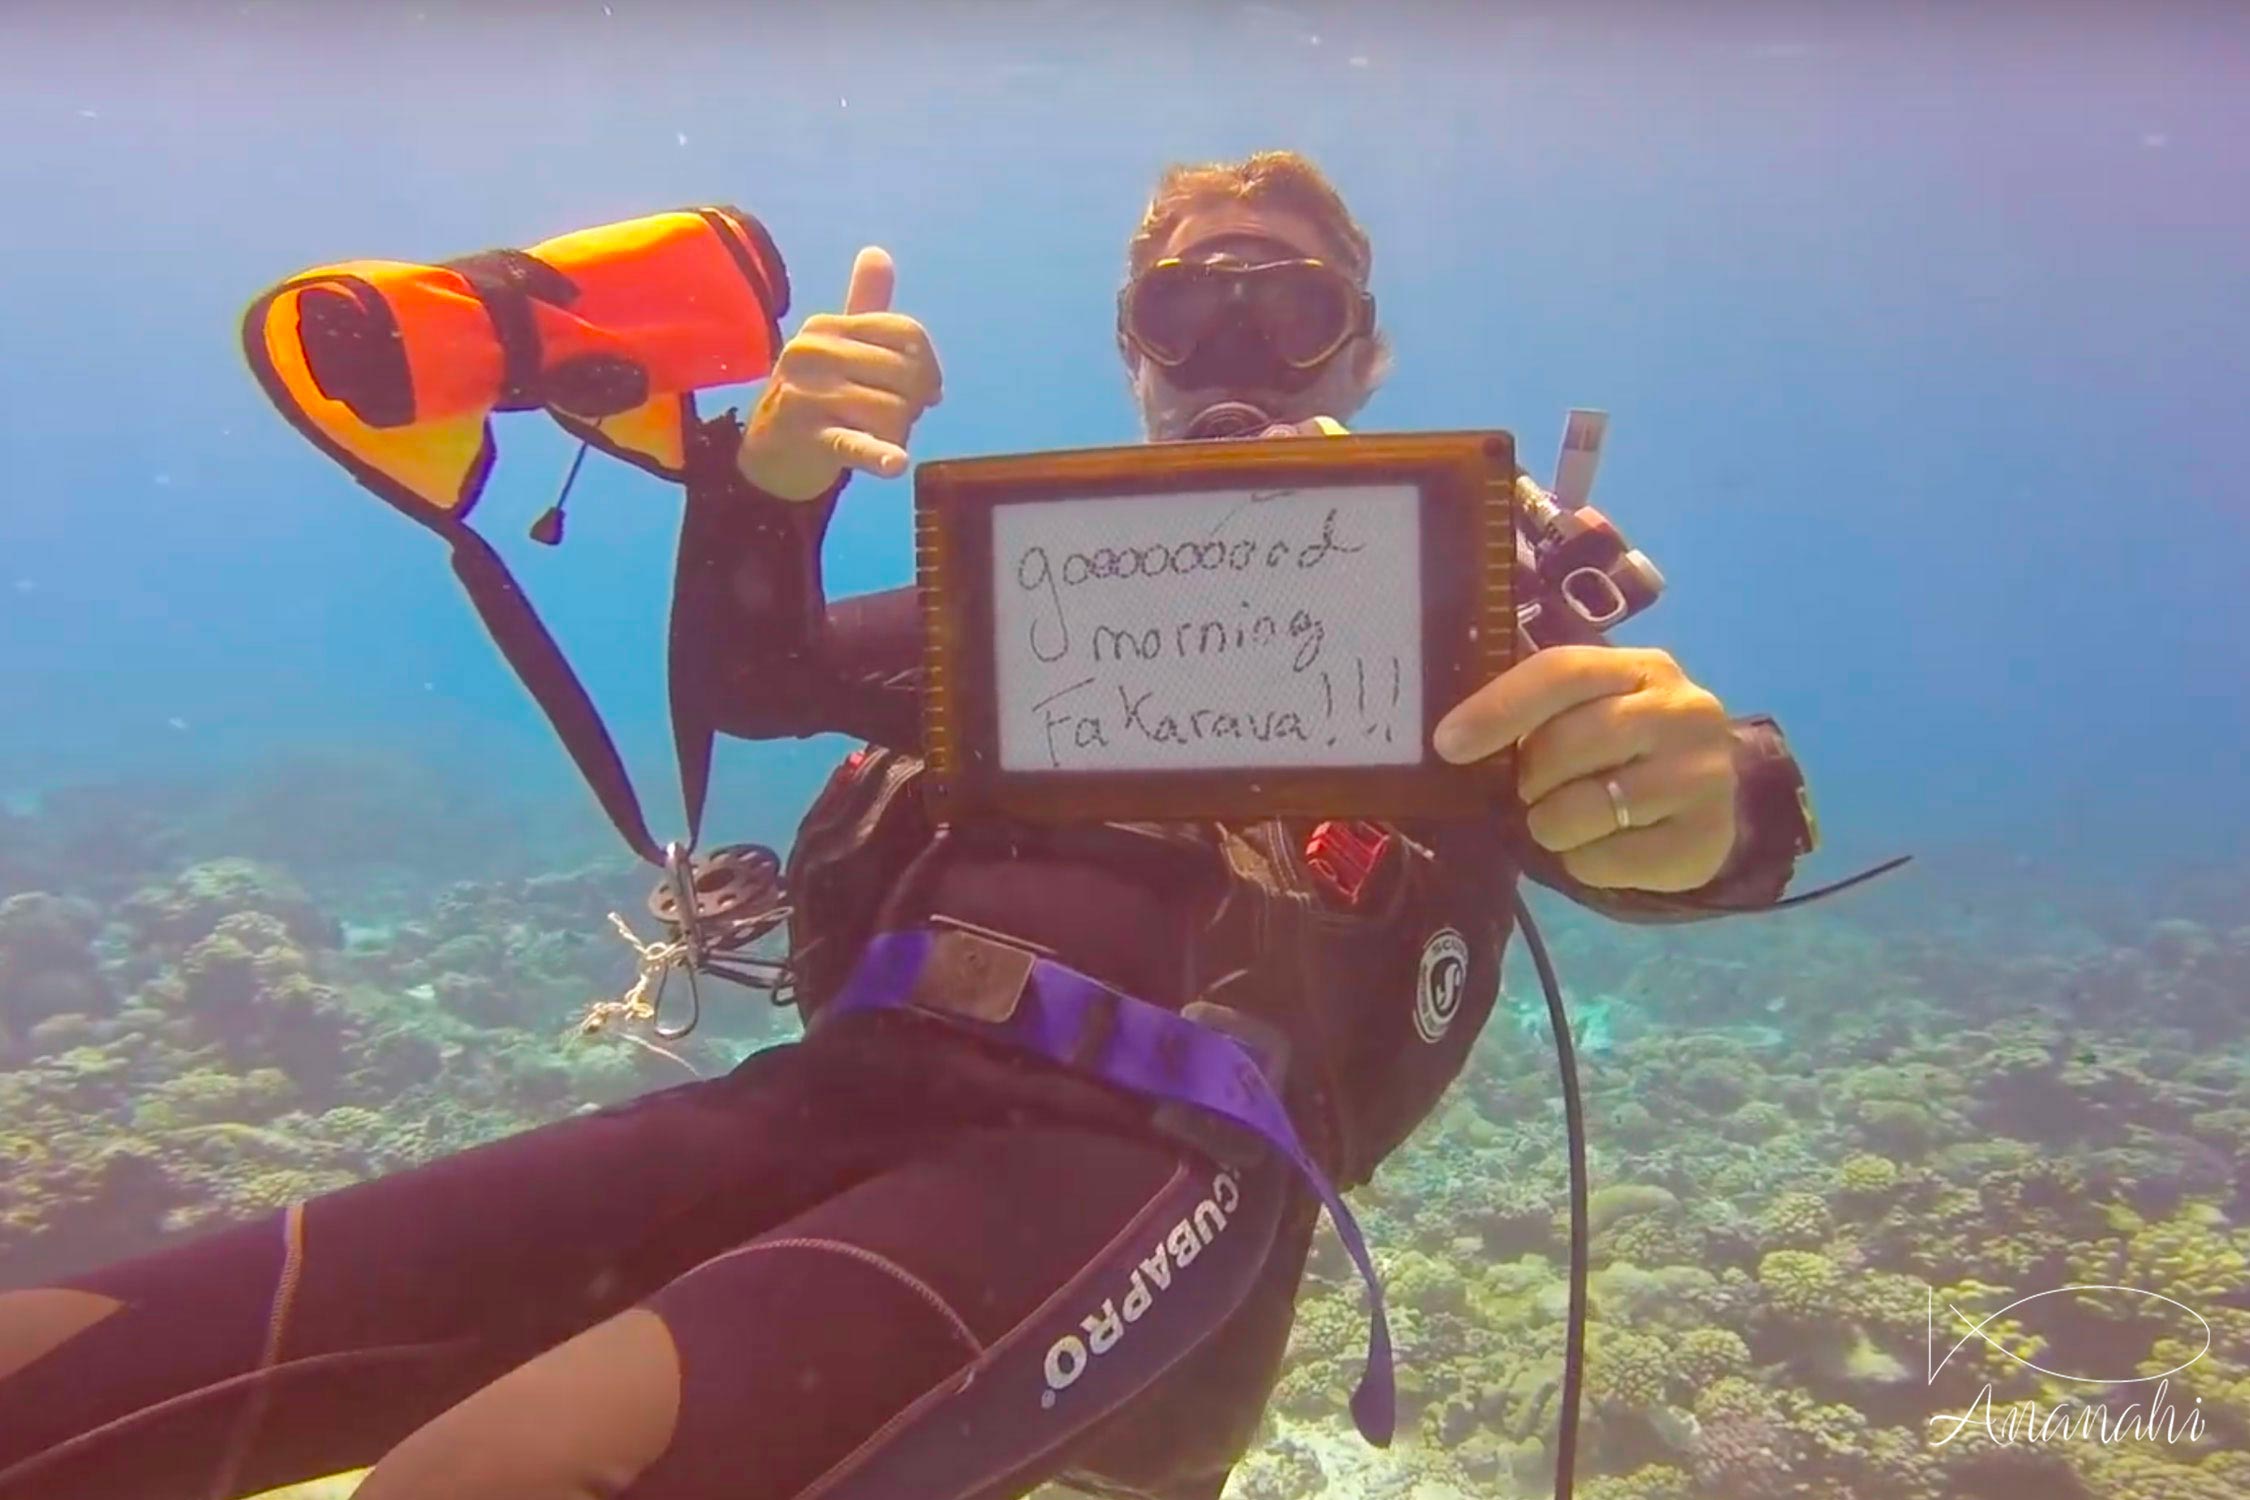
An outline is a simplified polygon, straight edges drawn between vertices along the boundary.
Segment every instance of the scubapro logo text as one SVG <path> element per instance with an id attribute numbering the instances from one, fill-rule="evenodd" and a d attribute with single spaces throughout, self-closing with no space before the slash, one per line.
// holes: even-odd
<path id="1" fill-rule="evenodd" d="M 1185 1216 L 1170 1227 L 1133 1269 L 1122 1300 L 1106 1297 L 1098 1310 L 1081 1318 L 1082 1337 L 1074 1332 L 1057 1339 L 1046 1353 L 1043 1407 L 1054 1407 L 1058 1394 L 1080 1380 L 1094 1361 L 1118 1346 L 1130 1325 L 1137 1323 L 1216 1238 L 1224 1232 L 1240 1199 L 1239 1181 L 1231 1171 L 1221 1171 L 1213 1180 L 1210 1192 Z"/>

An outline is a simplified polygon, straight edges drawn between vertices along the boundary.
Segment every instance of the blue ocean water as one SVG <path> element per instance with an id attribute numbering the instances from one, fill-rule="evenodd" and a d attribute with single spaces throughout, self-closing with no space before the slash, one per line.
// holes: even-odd
<path id="1" fill-rule="evenodd" d="M 1665 571 L 1667 597 L 1627 638 L 1667 647 L 1735 712 L 1775 714 L 1808 772 L 1827 836 L 1804 885 L 1907 851 L 1921 862 L 1862 901 L 1867 934 L 1953 933 L 2002 954 L 2021 934 L 1983 909 L 1985 893 L 2027 891 L 2117 944 L 2104 912 L 2240 928 L 2250 802 L 2250 489 L 2242 460 L 2250 362 L 2250 9 L 2228 4 L 1262 4 L 1139 5 L 1078 0 L 900 5 L 163 3 L 7 6 L 0 36 L 0 801 L 26 815 L 73 794 L 188 818 L 223 791 L 246 847 L 286 853 L 309 884 L 364 846 L 441 877 L 617 858 L 615 837 L 447 571 L 440 544 L 361 490 L 278 418 L 243 363 L 238 320 L 253 295 L 299 268 L 359 256 L 431 261 L 696 202 L 734 202 L 766 223 L 790 267 L 796 322 L 839 305 L 855 250 L 881 244 L 944 360 L 947 399 L 916 431 L 916 460 L 1126 442 L 1138 435 L 1110 326 L 1126 239 L 1163 165 L 1291 146 L 1327 168 L 1375 242 L 1373 284 L 1399 363 L 1358 429 L 1508 428 L 1544 476 L 1570 406 L 1612 414 L 1597 502 Z M 580 478 L 562 548 L 526 541 L 576 446 L 540 417 L 501 417 L 498 468 L 479 514 L 605 712 L 662 838 L 677 828 L 661 671 L 678 502 L 658 480 L 595 457 Z M 845 741 L 723 745 L 709 835 L 782 845 Z M 911 483 L 858 477 L 835 517 L 825 557 L 834 594 L 909 582 Z M 1624 1046 L 1646 1031 L 1651 975 L 1569 929 L 1574 981 Z M 1765 1024 L 1793 1025 L 1809 997 L 1762 990 L 1747 1002 Z"/>
<path id="2" fill-rule="evenodd" d="M 2250 621 L 2239 580 L 2250 510 L 2236 450 L 2250 341 L 2244 25 L 2229 8 L 1760 5 L 1420 8 L 934 4 L 914 11 L 559 5 L 10 7 L 5 58 L 5 384 L 0 783 L 229 762 L 299 740 L 428 754 L 493 797 L 537 786 L 553 817 L 599 832 L 556 747 L 457 596 L 434 544 L 342 478 L 264 404 L 235 342 L 246 300 L 299 267 L 343 257 L 439 258 L 695 201 L 736 201 L 769 224 L 793 272 L 797 316 L 837 305 L 855 248 L 882 243 L 946 364 L 949 399 L 917 433 L 917 459 L 1132 440 L 1135 430 L 1108 328 L 1125 235 L 1161 165 L 1286 144 L 1327 166 L 1376 241 L 1375 287 L 1401 358 L 1362 427 L 1506 426 L 1543 470 L 1572 404 L 1614 414 L 1598 499 L 1667 573 L 1670 595 L 1640 626 L 1739 711 L 1775 712 L 1811 768 L 1837 860 L 1964 841 L 2101 864 L 2227 849 L 2250 820 Z M 485 517 L 665 808 L 659 650 L 675 506 L 656 482 L 594 464 L 559 553 L 521 541 L 571 449 L 535 417 L 504 418 Z M 905 582 L 909 483 L 859 480 L 828 544 L 837 589 Z M 814 773 L 792 746 L 728 749 L 721 819 L 771 833 Z"/>

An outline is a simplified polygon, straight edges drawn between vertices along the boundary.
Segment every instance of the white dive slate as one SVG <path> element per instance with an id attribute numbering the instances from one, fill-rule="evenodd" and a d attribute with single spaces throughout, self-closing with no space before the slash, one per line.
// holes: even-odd
<path id="1" fill-rule="evenodd" d="M 993 675 L 1001 769 L 1007 772 L 1140 772 L 1417 765 L 1423 758 L 1422 536 L 1419 494 L 1412 484 L 1339 484 L 1263 490 L 1215 489 L 1133 499 L 1055 498 L 999 506 L 992 515 Z"/>
<path id="2" fill-rule="evenodd" d="M 1507 669 L 1516 656 L 1516 469 L 1512 438 L 1499 430 L 1375 435 L 1326 432 L 1244 440 L 1147 444 L 925 462 L 915 473 L 916 569 L 924 648 L 918 677 L 927 808 L 943 826 L 997 819 L 1056 825 L 1213 819 L 1470 818 L 1489 814 L 1513 782 L 1508 756 L 1453 767 L 1429 748 L 1435 717 Z"/>

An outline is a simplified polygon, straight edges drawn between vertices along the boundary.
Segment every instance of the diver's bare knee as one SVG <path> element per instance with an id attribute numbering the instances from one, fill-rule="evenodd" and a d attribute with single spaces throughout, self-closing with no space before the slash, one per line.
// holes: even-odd
<path id="1" fill-rule="evenodd" d="M 503 1376 L 416 1431 L 385 1456 L 355 1492 L 354 1500 L 607 1500 L 625 1490 L 670 1445 L 679 1410 L 679 1360 L 669 1332 L 656 1313 L 635 1309 L 608 1319 Z"/>
<path id="2" fill-rule="evenodd" d="M 0 1293 L 0 1380 L 4 1380 L 123 1307 L 117 1299 L 94 1293 L 64 1288 L 37 1288 Z"/>

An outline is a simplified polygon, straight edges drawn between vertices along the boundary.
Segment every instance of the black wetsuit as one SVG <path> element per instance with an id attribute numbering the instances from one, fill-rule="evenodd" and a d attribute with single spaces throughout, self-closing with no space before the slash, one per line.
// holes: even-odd
<path id="1" fill-rule="evenodd" d="M 731 417 L 700 433 L 701 483 L 730 503 L 692 508 L 680 582 L 730 666 L 709 700 L 723 730 L 756 738 L 844 730 L 882 748 L 854 757 L 811 811 L 791 863 L 808 1037 L 756 1054 L 727 1077 L 665 1090 L 354 1188 L 63 1284 L 118 1305 L 11 1374 L 0 1298 L 0 1497 L 106 1500 L 241 1493 L 368 1463 L 476 1390 L 624 1308 L 652 1308 L 678 1351 L 678 1409 L 653 1463 L 598 1451 L 584 1376 L 536 1404 L 537 1421 L 465 1423 L 428 1469 L 580 1442 L 562 1484 L 509 1491 L 671 1500 L 800 1496 L 1009 1497 L 1050 1479 L 1174 1500 L 1216 1496 L 1249 1442 L 1278 1371 L 1319 1204 L 1289 1166 L 1270 1157 L 1223 1164 L 1127 1094 L 901 1011 L 820 1018 L 866 932 L 940 916 L 1045 946 L 1074 968 L 1161 1007 L 1213 996 L 1282 1028 L 1292 1042 L 1285 1100 L 1313 1156 L 1340 1187 L 1360 1183 L 1424 1119 L 1459 1072 L 1496 999 L 1513 882 L 1523 873 L 1626 921 L 1676 921 L 1771 903 L 1789 880 L 1796 849 L 1751 827 L 1732 868 L 1694 900 L 1583 888 L 1495 823 L 1400 827 L 1356 906 L 1312 876 L 1300 826 L 931 830 L 914 795 L 916 629 L 903 594 L 824 604 L 818 555 L 832 501 L 785 507 L 733 476 Z M 1779 742 L 1761 721 L 1742 721 L 1745 767 L 1771 763 Z M 1054 1351 L 1068 1339 L 1093 1356 L 1059 1371 Z"/>

